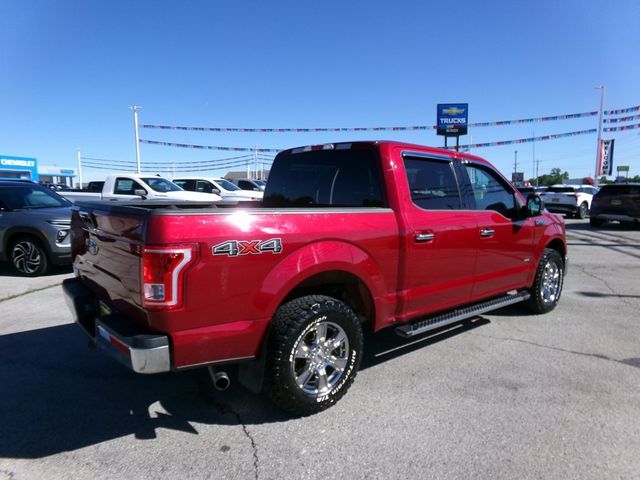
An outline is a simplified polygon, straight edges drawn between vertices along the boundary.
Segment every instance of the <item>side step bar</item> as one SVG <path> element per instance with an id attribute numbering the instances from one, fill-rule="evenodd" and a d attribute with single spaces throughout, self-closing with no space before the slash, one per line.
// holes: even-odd
<path id="1" fill-rule="evenodd" d="M 408 324 L 400 326 L 395 329 L 399 336 L 407 338 L 424 333 L 431 330 L 454 323 L 494 310 L 517 303 L 528 300 L 531 296 L 529 292 L 520 292 L 515 294 L 508 294 L 465 307 L 460 308 L 444 313 L 420 319 Z"/>

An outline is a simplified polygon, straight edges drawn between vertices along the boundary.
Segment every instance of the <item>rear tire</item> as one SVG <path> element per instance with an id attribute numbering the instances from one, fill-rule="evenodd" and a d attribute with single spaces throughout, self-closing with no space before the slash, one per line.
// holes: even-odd
<path id="1" fill-rule="evenodd" d="M 14 271 L 23 276 L 33 277 L 45 274 L 49 269 L 49 261 L 45 250 L 37 239 L 28 236 L 18 238 L 11 244 L 9 258 Z"/>
<path id="2" fill-rule="evenodd" d="M 554 309 L 559 301 L 561 295 L 564 277 L 565 265 L 561 256 L 555 249 L 545 249 L 542 257 L 539 263 L 533 285 L 530 291 L 532 296 L 527 302 L 527 307 L 532 311 L 539 314 L 546 313 Z"/>
<path id="3" fill-rule="evenodd" d="M 584 219 L 587 217 L 588 213 L 588 206 L 586 202 L 583 202 L 579 207 L 577 212 L 576 213 L 576 217 L 580 219 Z"/>
<path id="4" fill-rule="evenodd" d="M 265 392 L 277 406 L 295 415 L 309 415 L 323 410 L 333 405 L 345 394 L 355 378 L 362 357 L 363 337 L 359 320 L 351 309 L 337 299 L 320 295 L 309 295 L 292 300 L 280 306 L 275 315 L 268 343 L 265 385 Z"/>
<path id="5" fill-rule="evenodd" d="M 599 227 L 603 225 L 604 223 L 604 221 L 603 220 L 592 217 L 590 217 L 589 221 L 591 226 L 595 227 Z"/>

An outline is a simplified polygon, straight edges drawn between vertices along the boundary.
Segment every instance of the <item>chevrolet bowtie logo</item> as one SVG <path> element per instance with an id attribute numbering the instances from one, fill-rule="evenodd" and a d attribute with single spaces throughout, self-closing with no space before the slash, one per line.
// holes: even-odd
<path id="1" fill-rule="evenodd" d="M 443 114 L 450 115 L 458 115 L 464 113 L 465 110 L 454 107 L 448 107 L 450 108 L 443 109 L 442 112 Z"/>

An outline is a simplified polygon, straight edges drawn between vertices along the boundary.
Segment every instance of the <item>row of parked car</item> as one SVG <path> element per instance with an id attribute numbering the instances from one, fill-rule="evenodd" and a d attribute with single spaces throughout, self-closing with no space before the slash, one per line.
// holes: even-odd
<path id="1" fill-rule="evenodd" d="M 618 184 L 607 184 L 598 189 L 590 185 L 556 185 L 549 187 L 520 187 L 519 190 L 525 197 L 530 194 L 535 194 L 541 197 L 548 211 L 555 213 L 561 213 L 581 219 L 588 217 L 592 226 L 600 226 L 609 221 L 617 221 L 623 223 L 640 223 L 640 184 L 628 183 L 620 183 Z"/>

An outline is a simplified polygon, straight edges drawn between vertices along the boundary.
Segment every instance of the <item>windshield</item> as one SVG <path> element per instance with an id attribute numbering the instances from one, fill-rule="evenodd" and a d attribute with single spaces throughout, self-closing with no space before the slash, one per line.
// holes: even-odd
<path id="1" fill-rule="evenodd" d="M 214 180 L 222 189 L 230 191 L 236 191 L 241 190 L 238 186 L 225 179 L 216 179 Z"/>
<path id="2" fill-rule="evenodd" d="M 35 185 L 8 186 L 0 188 L 0 201 L 8 208 L 12 210 L 30 209 L 51 208 L 66 207 L 72 205 L 69 201 L 47 188 L 43 188 Z"/>
<path id="3" fill-rule="evenodd" d="M 166 179 L 159 177 L 148 177 L 146 178 L 141 178 L 141 180 L 149 186 L 153 190 L 161 193 L 173 191 L 182 191 L 182 188 Z"/>

